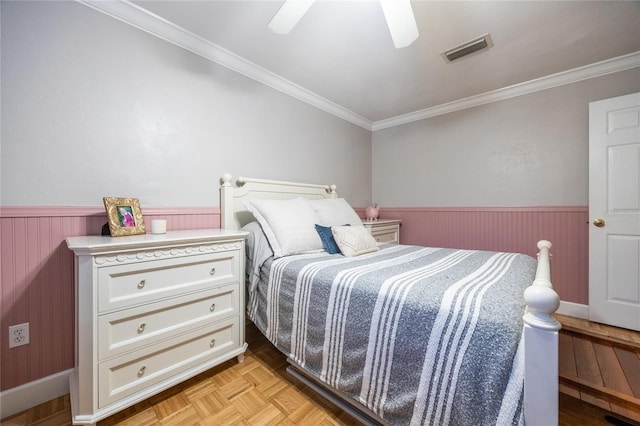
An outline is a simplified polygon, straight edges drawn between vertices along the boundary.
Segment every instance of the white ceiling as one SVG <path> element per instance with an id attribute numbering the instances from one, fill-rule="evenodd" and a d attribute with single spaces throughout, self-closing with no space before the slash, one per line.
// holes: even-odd
<path id="1" fill-rule="evenodd" d="M 266 27 L 283 1 L 236 1 L 143 0 L 135 4 L 313 93 L 373 123 L 540 78 L 546 76 L 640 51 L 640 1 L 411 1 L 420 35 L 411 46 L 398 50 L 394 48 L 378 1 L 317 1 L 289 35 L 276 35 Z M 440 55 L 445 50 L 488 32 L 495 46 L 488 50 L 448 64 Z"/>

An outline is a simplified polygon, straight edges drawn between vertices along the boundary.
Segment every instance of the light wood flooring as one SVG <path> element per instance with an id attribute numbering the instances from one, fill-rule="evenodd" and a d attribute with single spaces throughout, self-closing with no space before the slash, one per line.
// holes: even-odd
<path id="1" fill-rule="evenodd" d="M 359 424 L 341 410 L 328 403 L 291 377 L 285 370 L 287 365 L 285 357 L 272 347 L 251 324 L 247 329 L 247 339 L 249 346 L 244 363 L 238 364 L 235 359 L 191 379 L 186 382 L 99 422 L 97 426 L 194 425 L 355 425 Z M 0 421 L 3 426 L 44 425 L 51 426 L 70 425 L 70 411 L 69 394 Z M 609 412 L 570 396 L 561 394 L 559 425 L 564 426 L 610 426 L 605 417 Z M 629 422 L 625 424 L 640 426 L 640 423 Z"/>

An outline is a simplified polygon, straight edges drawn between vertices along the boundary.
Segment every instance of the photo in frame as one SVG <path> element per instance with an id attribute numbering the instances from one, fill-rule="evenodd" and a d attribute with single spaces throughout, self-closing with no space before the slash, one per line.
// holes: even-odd
<path id="1" fill-rule="evenodd" d="M 112 237 L 130 235 L 145 234 L 146 232 L 142 213 L 138 198 L 103 197 L 103 201 L 105 206 L 110 233 Z"/>

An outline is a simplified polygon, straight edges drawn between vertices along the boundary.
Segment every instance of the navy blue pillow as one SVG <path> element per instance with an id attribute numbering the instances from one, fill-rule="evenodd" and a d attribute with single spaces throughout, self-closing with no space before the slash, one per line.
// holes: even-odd
<path id="1" fill-rule="evenodd" d="M 315 224 L 316 231 L 317 231 L 323 243 L 325 249 L 328 253 L 333 254 L 337 254 L 341 252 L 335 240 L 331 231 L 331 227 L 324 226 Z"/>

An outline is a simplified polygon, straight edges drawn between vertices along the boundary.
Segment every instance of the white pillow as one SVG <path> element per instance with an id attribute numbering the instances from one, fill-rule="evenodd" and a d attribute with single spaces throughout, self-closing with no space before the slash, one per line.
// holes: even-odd
<path id="1" fill-rule="evenodd" d="M 306 200 L 301 198 L 283 200 L 259 200 L 245 201 L 246 206 L 260 224 L 270 244 L 276 258 L 294 254 L 320 252 L 324 250 L 323 244 L 315 228 L 315 224 L 319 222 L 319 218 Z"/>
<path id="2" fill-rule="evenodd" d="M 335 240 L 342 253 L 348 257 L 358 256 L 362 254 L 378 251 L 379 248 L 375 240 L 364 226 L 333 226 L 331 229 Z"/>
<path id="3" fill-rule="evenodd" d="M 320 217 L 320 225 L 326 226 L 359 225 L 363 225 L 363 224 L 360 218 L 349 204 L 344 198 L 330 199 L 316 199 L 308 200 L 318 216 Z"/>

